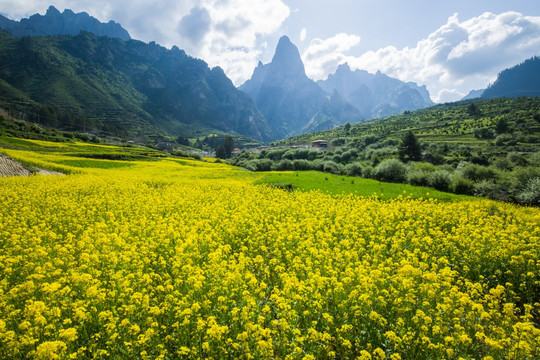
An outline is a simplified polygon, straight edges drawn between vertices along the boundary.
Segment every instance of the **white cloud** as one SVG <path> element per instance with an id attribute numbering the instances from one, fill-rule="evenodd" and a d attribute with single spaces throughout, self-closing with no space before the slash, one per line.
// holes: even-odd
<path id="1" fill-rule="evenodd" d="M 306 28 L 302 28 L 300 32 L 299 37 L 300 41 L 303 42 L 306 38 L 307 32 Z"/>
<path id="2" fill-rule="evenodd" d="M 203 0 L 199 5 L 207 10 L 211 20 L 210 28 L 202 40 L 194 44 L 184 43 L 187 51 L 194 56 L 202 58 L 212 66 L 218 66 L 222 67 L 231 80 L 238 85 L 248 78 L 255 67 L 261 54 L 265 48 L 264 42 L 259 41 L 262 37 L 270 35 L 277 31 L 283 22 L 290 14 L 289 8 L 280 0 L 266 0 L 258 1 L 256 7 L 251 0 Z M 180 40 L 186 37 L 181 35 Z"/>
<path id="3" fill-rule="evenodd" d="M 312 40 L 308 48 L 303 52 L 302 57 L 305 64 L 306 74 L 313 79 L 319 80 L 326 76 L 336 68 L 338 64 L 342 63 L 346 57 L 345 53 L 360 42 L 361 38 L 356 35 L 349 35 L 344 33 L 340 33 L 326 40 L 316 39 L 318 38 Z"/>
<path id="4" fill-rule="evenodd" d="M 479 16 L 460 22 L 457 14 L 449 18 L 447 23 L 424 39 L 418 42 L 416 47 L 399 49 L 391 46 L 367 52 L 359 57 L 343 57 L 342 62 L 348 61 L 352 68 L 364 69 L 373 72 L 379 70 L 388 75 L 404 80 L 426 84 L 434 101 L 440 102 L 457 100 L 472 89 L 485 87 L 496 78 L 497 73 L 507 67 L 512 66 L 540 52 L 540 17 L 528 17 L 516 12 L 506 12 L 501 14 L 485 13 Z"/>
<path id="5" fill-rule="evenodd" d="M 283 0 L 260 0 L 255 3 L 250 0 L 188 0 L 178 1 L 158 0 L 149 2 L 145 0 L 121 0 L 117 1 L 101 0 L 29 0 L 25 1 L 15 0 L 0 0 L 1 9 L 9 9 L 7 16 L 16 19 L 38 13 L 43 14 L 51 4 L 61 11 L 67 8 L 77 12 L 84 11 L 102 21 L 114 20 L 127 29 L 133 38 L 148 42 L 153 41 L 167 47 L 178 46 L 192 56 L 202 58 L 211 66 L 220 66 L 236 85 L 249 78 L 261 54 L 266 49 L 265 38 L 275 34 L 290 13 L 290 9 L 284 4 Z"/>

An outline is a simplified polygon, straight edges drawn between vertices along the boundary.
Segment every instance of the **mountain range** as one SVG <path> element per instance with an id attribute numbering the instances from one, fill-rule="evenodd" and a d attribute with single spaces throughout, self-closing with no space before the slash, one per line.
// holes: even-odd
<path id="1" fill-rule="evenodd" d="M 419 86 L 415 83 L 411 82 L 406 83 L 378 72 L 375 74 L 371 74 L 363 70 L 358 70 L 352 71 L 346 62 L 339 66 L 335 73 L 328 76 L 326 80 L 318 81 L 319 86 L 329 93 L 336 91 L 348 102 L 356 108 L 365 119 L 370 119 L 379 118 L 400 113 L 409 110 L 414 110 L 423 108 L 434 105 L 430 98 L 429 93 L 425 86 Z"/>
<path id="2" fill-rule="evenodd" d="M 259 63 L 250 79 L 236 89 L 220 67 L 211 68 L 203 61 L 189 56 L 176 46 L 169 50 L 156 44 L 132 40 L 128 32 L 115 22 L 103 23 L 85 13 L 76 14 L 69 10 L 59 11 L 51 6 L 44 15 L 37 14 L 18 22 L 0 16 L 0 45 L 0 106 L 15 106 L 18 110 L 33 106 L 52 107 L 44 114 L 59 113 L 68 114 L 67 118 L 85 123 L 77 128 L 86 129 L 89 124 L 141 142 L 150 139 L 195 138 L 216 133 L 242 135 L 265 143 L 298 134 L 332 128 L 339 125 L 386 116 L 433 105 L 426 87 L 391 78 L 381 73 L 371 74 L 362 70 L 353 71 L 344 63 L 325 80 L 316 82 L 308 78 L 297 47 L 285 36 L 280 39 L 271 62 L 267 64 Z M 482 97 L 540 95 L 540 59 L 532 58 L 524 63 L 500 73 L 497 81 L 483 92 Z M 54 126 L 63 127 L 62 123 L 52 122 Z"/>
<path id="3" fill-rule="evenodd" d="M 356 122 L 363 120 L 358 111 L 344 100 L 337 92 L 328 94 L 312 80 L 307 77 L 298 49 L 287 36 L 282 36 L 279 41 L 274 55 L 271 62 L 265 65 L 260 62 L 255 69 L 251 78 L 238 88 L 250 95 L 266 118 L 276 137 L 278 139 L 302 133 L 328 129 L 349 122 Z"/>
<path id="4" fill-rule="evenodd" d="M 81 32 L 77 36 L 27 37 L 16 39 L 3 31 L 0 35 L 0 97 L 17 101 L 30 101 L 54 106 L 79 116 L 85 116 L 96 123 L 112 125 L 123 130 L 127 136 L 144 139 L 150 134 L 193 137 L 211 133 L 217 130 L 238 133 L 263 141 L 271 140 L 271 133 L 264 118 L 251 99 L 235 87 L 219 67 L 210 69 L 205 62 L 191 57 L 176 47 L 169 50 L 154 43 L 147 44 L 139 41 L 124 41 L 114 38 L 97 36 L 87 32 Z"/>
<path id="5" fill-rule="evenodd" d="M 106 36 L 120 39 L 127 41 L 131 39 L 129 33 L 119 24 L 113 21 L 107 23 L 103 23 L 84 12 L 80 13 L 75 13 L 67 8 L 61 14 L 54 6 L 50 6 L 45 15 L 35 14 L 26 19 L 22 19 L 18 21 L 11 20 L 1 15 L 0 16 L 0 27 L 8 32 L 13 36 L 18 38 L 26 36 L 33 36 L 76 35 L 81 31 L 90 32 L 99 36 Z"/>
<path id="6" fill-rule="evenodd" d="M 535 97 L 540 96 L 540 57 L 535 56 L 513 67 L 504 70 L 498 74 L 497 80 L 486 89 L 482 94 L 482 98 L 512 97 L 523 96 L 530 96 Z"/>

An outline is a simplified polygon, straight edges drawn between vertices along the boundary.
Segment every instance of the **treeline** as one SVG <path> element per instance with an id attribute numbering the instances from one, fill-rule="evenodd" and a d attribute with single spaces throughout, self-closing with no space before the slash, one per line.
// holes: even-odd
<path id="1" fill-rule="evenodd" d="M 334 139 L 334 145 L 345 142 L 343 145 L 320 151 L 308 148 L 295 149 L 285 148 L 253 152 L 243 151 L 228 162 L 254 171 L 291 170 L 316 170 L 341 175 L 355 176 L 374 179 L 381 181 L 432 187 L 438 190 L 519 203 L 526 205 L 540 205 L 540 151 L 532 154 L 516 151 L 502 152 L 497 156 L 489 157 L 478 150 L 466 145 L 458 145 L 451 148 L 448 144 L 422 143 L 411 133 L 407 133 L 401 140 L 386 139 L 371 135 L 353 139 Z"/>

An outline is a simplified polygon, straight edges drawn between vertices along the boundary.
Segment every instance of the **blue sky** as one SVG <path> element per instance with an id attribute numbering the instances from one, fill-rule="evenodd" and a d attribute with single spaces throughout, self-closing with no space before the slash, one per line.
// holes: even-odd
<path id="1" fill-rule="evenodd" d="M 337 0 L 327 1 L 305 0 L 191 0 L 174 1 L 156 0 L 150 2 L 146 0 L 48 0 L 0 0 L 0 13 L 17 20 L 35 13 L 43 14 L 50 4 L 62 11 L 67 8 L 77 12 L 85 11 L 102 21 L 115 20 L 128 30 L 133 38 L 148 42 L 155 41 L 167 47 L 176 45 L 196 57 L 202 58 L 211 66 L 220 66 L 237 86 L 249 78 L 258 61 L 269 62 L 280 36 L 287 35 L 298 47 L 303 58 L 308 76 L 316 80 L 326 78 L 341 63 L 348 62 L 352 69 L 362 69 L 372 72 L 380 71 L 404 81 L 413 81 L 428 88 L 434 101 L 440 102 L 457 100 L 473 89 L 483 88 L 495 80 L 497 73 L 534 55 L 540 55 L 540 0 L 460 0 L 446 1 L 424 0 Z"/>

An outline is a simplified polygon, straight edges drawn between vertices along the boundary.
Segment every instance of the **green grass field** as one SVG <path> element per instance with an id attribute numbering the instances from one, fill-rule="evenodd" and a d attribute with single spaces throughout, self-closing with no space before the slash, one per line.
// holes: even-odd
<path id="1" fill-rule="evenodd" d="M 355 177 L 342 176 L 329 174 L 316 171 L 287 171 L 285 172 L 270 172 L 264 173 L 263 177 L 255 183 L 260 184 L 267 184 L 285 188 L 290 184 L 294 190 L 304 191 L 319 190 L 325 193 L 337 195 L 342 194 L 354 194 L 360 196 L 367 197 L 376 196 L 382 199 L 386 199 L 395 198 L 399 196 L 417 198 L 435 198 L 439 200 L 448 201 L 475 199 L 473 197 L 442 192 L 430 188 L 414 186 L 406 184 L 385 183 L 374 180 Z"/>

